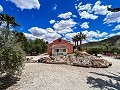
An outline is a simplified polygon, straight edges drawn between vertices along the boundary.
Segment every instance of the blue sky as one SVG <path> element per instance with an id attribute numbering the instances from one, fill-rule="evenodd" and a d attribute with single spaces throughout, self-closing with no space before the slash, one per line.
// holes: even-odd
<path id="1" fill-rule="evenodd" d="M 83 41 L 83 43 L 95 41 L 99 41 L 112 36 L 116 35 L 120 35 L 120 12 L 111 12 L 107 11 L 107 6 L 112 7 L 110 8 L 120 7 L 119 2 L 120 4 L 120 1 L 118 0 L 63 0 L 65 1 L 59 0 L 0 0 L 0 12 L 3 13 L 8 14 L 15 17 L 17 22 L 22 26 L 20 27 L 15 28 L 19 31 L 24 33 L 28 38 L 33 39 L 38 38 L 43 39 L 50 42 L 60 37 L 65 38 L 63 39 L 70 40 L 71 42 L 71 38 L 79 32 L 82 32 L 87 35 L 87 39 Z"/>

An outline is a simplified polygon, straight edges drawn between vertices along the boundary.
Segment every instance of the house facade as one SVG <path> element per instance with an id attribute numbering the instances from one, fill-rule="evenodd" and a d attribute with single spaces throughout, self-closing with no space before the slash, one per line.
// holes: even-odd
<path id="1" fill-rule="evenodd" d="M 73 44 L 71 44 L 71 43 L 67 41 L 62 39 L 63 38 L 59 38 L 59 39 L 54 40 L 52 43 L 48 44 L 47 49 L 47 54 L 52 55 L 64 55 L 69 53 L 73 53 Z"/>

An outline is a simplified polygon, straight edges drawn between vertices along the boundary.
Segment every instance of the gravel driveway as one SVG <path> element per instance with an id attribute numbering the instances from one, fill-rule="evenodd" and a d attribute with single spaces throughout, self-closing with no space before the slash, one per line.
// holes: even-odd
<path id="1" fill-rule="evenodd" d="M 64 65 L 49 64 L 35 63 L 26 63 L 25 68 L 23 71 L 20 81 L 18 81 L 18 83 L 11 86 L 12 87 L 7 88 L 7 90 L 120 90 L 120 69 L 119 71 L 120 64 L 120 60 L 118 59 L 114 59 L 107 57 L 103 57 L 106 59 L 112 62 L 113 64 L 113 66 L 108 68 L 91 68 L 79 67 Z"/>

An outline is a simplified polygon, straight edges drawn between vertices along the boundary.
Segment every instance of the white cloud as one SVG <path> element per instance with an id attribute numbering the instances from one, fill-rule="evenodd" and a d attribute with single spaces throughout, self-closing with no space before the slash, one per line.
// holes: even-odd
<path id="1" fill-rule="evenodd" d="M 97 30 L 95 31 L 91 31 L 93 30 L 89 31 L 86 30 L 81 32 L 84 33 L 86 35 L 86 39 L 85 42 L 94 42 L 104 40 L 101 38 L 104 38 L 109 34 L 106 32 L 99 33 L 101 32 Z"/>
<path id="2" fill-rule="evenodd" d="M 74 33 L 67 33 L 65 36 L 66 38 L 72 40 L 72 38 L 78 33 L 72 32 Z"/>
<path id="3" fill-rule="evenodd" d="M 109 18 L 111 14 L 110 15 L 110 11 L 107 10 L 107 7 L 111 7 L 111 5 L 101 5 L 101 1 L 99 0 L 94 4 L 95 5 L 88 3 L 84 5 L 83 6 L 81 1 L 79 4 L 75 4 L 75 9 L 76 7 L 77 11 L 81 17 L 82 20 L 82 18 L 87 19 L 93 19 L 94 20 L 98 18 L 99 17 L 95 14 L 103 15 L 107 15 L 105 20 L 103 20 L 108 22 L 111 20 L 108 21 Z M 112 17 L 111 18 L 112 20 Z"/>
<path id="4" fill-rule="evenodd" d="M 103 32 L 101 33 L 97 31 L 88 31 L 86 30 L 81 32 L 83 33 L 88 36 L 86 37 L 89 38 L 93 38 L 93 37 L 97 38 L 101 38 L 106 36 L 107 35 L 109 34 L 107 32 Z"/>
<path id="5" fill-rule="evenodd" d="M 92 4 L 89 4 L 89 3 L 85 5 L 82 5 L 82 1 L 81 3 L 75 5 L 75 7 L 77 10 L 77 11 L 81 17 L 82 20 L 82 18 L 86 19 L 90 19 L 94 20 L 98 18 L 99 17 L 93 14 L 92 13 Z"/>
<path id="6" fill-rule="evenodd" d="M 76 9 L 79 11 L 84 10 L 85 12 L 85 10 L 89 12 L 91 12 L 91 8 L 92 4 L 89 4 L 89 3 L 85 5 L 82 5 L 82 2 L 80 3 L 77 5 L 76 4 Z"/>
<path id="7" fill-rule="evenodd" d="M 49 20 L 50 24 L 54 24 L 55 22 L 55 20 L 50 20 L 50 22 Z"/>
<path id="8" fill-rule="evenodd" d="M 34 8 L 35 9 L 39 9 L 40 7 L 40 5 L 39 0 L 8 0 L 6 1 L 11 1 L 13 4 L 14 2 L 17 7 L 23 9 L 21 10 L 26 9 L 30 9 Z"/>
<path id="9" fill-rule="evenodd" d="M 92 12 L 93 10 L 95 14 L 105 15 L 110 11 L 107 10 L 107 6 L 103 5 L 99 5 L 101 4 L 101 1 L 97 1 L 94 6 L 93 5 Z M 109 7 L 111 7 L 110 4 Z"/>
<path id="10" fill-rule="evenodd" d="M 69 32 L 73 32 L 74 31 L 70 28 L 68 28 L 64 29 L 59 31 L 60 30 L 56 31 L 60 34 L 65 34 Z"/>
<path id="11" fill-rule="evenodd" d="M 41 36 L 47 33 L 45 29 L 39 28 L 37 27 L 33 27 L 28 30 L 35 36 Z"/>
<path id="12" fill-rule="evenodd" d="M 51 28 L 47 28 L 46 31 L 48 33 L 54 33 L 55 31 Z"/>
<path id="13" fill-rule="evenodd" d="M 97 32 L 93 31 L 88 31 L 86 30 L 81 32 L 83 33 L 88 36 L 87 37 L 85 40 L 84 39 L 82 43 L 93 42 L 99 41 L 103 39 L 100 38 L 103 38 L 107 35 L 109 34 L 105 32 L 100 33 L 100 31 L 95 31 Z M 67 33 L 65 36 L 65 38 L 71 41 L 72 41 L 72 38 L 79 32 L 75 32 L 71 33 Z"/>
<path id="14" fill-rule="evenodd" d="M 44 40 L 46 40 L 50 42 L 56 39 L 61 37 L 61 35 L 55 32 L 53 33 L 48 33 L 45 35 L 44 36 Z"/>
<path id="15" fill-rule="evenodd" d="M 120 12 L 109 12 L 106 16 L 105 20 L 104 18 L 105 23 L 109 24 L 110 23 L 115 23 L 115 22 L 119 23 L 120 21 Z"/>
<path id="16" fill-rule="evenodd" d="M 82 29 L 83 28 L 88 29 L 89 28 L 88 23 L 89 25 L 89 22 L 85 22 L 80 25 Z"/>
<path id="17" fill-rule="evenodd" d="M 77 18 L 77 16 L 76 15 L 72 15 L 72 17 Z"/>
<path id="18" fill-rule="evenodd" d="M 63 33 L 72 32 L 72 28 L 74 28 L 77 23 L 72 20 L 74 19 L 71 19 L 67 20 L 61 20 L 61 21 L 54 24 L 53 28 L 58 32 L 62 34 Z"/>
<path id="19" fill-rule="evenodd" d="M 93 14 L 88 13 L 87 11 L 82 11 L 84 12 L 79 12 L 80 17 L 81 15 L 81 20 L 83 18 L 87 19 L 91 19 L 94 20 L 98 18 L 99 17 Z"/>
<path id="20" fill-rule="evenodd" d="M 72 15 L 72 13 L 70 12 L 66 12 L 68 13 L 63 13 L 58 15 L 59 19 L 60 18 L 66 19 L 71 17 Z"/>
<path id="21" fill-rule="evenodd" d="M 99 33 L 101 32 L 97 30 L 95 31 L 91 31 L 93 30 L 89 31 L 86 30 L 81 32 L 83 33 L 87 36 L 85 40 L 84 39 L 82 43 L 93 42 L 104 40 L 101 38 L 104 38 L 109 34 L 106 32 Z M 66 39 L 72 41 L 72 38 L 79 32 L 73 32 L 71 33 L 67 33 L 65 36 Z"/>
<path id="22" fill-rule="evenodd" d="M 0 12 L 4 11 L 3 10 L 3 8 L 0 4 Z"/>
<path id="23" fill-rule="evenodd" d="M 24 33 L 25 36 L 29 39 L 35 40 L 37 37 L 33 35 L 28 33 Z"/>
<path id="24" fill-rule="evenodd" d="M 28 33 L 24 33 L 27 38 L 32 39 L 37 39 L 35 38 L 44 39 L 45 41 L 49 41 L 50 42 L 56 39 L 61 37 L 61 35 L 59 34 L 51 28 L 44 29 L 36 27 L 33 27 L 28 30 L 29 32 L 30 30 L 30 34 Z"/>
<path id="25" fill-rule="evenodd" d="M 120 24 L 118 25 L 113 29 L 116 30 L 120 30 Z"/>
<path id="26" fill-rule="evenodd" d="M 107 35 L 110 37 L 117 36 L 115 35 L 120 35 L 120 32 L 116 33 L 114 33 Z"/>

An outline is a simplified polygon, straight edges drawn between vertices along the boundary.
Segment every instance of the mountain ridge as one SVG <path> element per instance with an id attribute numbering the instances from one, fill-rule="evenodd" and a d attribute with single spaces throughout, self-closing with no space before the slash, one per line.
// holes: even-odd
<path id="1" fill-rule="evenodd" d="M 103 41 L 104 42 L 110 45 L 115 45 L 118 40 L 120 40 L 120 35 L 117 35 L 103 40 L 101 41 L 93 42 L 89 42 L 81 45 L 84 47 L 94 46 L 98 45 L 102 45 Z"/>

